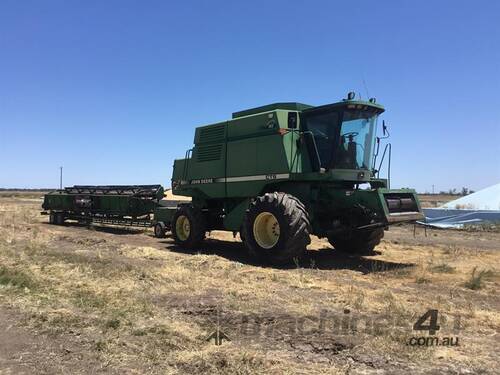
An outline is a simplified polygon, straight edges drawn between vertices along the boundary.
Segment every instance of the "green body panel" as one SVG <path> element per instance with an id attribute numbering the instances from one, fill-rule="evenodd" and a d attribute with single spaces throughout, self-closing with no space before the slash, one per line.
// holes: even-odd
<path id="1" fill-rule="evenodd" d="M 176 207 L 163 207 L 159 206 L 155 208 L 154 213 L 154 218 L 153 222 L 154 224 L 160 222 L 167 223 L 169 226 L 175 213 L 177 209 Z"/>
<path id="2" fill-rule="evenodd" d="M 51 192 L 45 195 L 44 198 L 43 208 L 47 210 L 70 210 L 73 206 L 74 202 L 74 198 L 67 194 L 61 192 L 55 191 L 56 192 Z"/>
<path id="3" fill-rule="evenodd" d="M 312 224 L 314 234 L 325 236 L 338 225 L 346 227 L 347 216 L 359 215 L 360 219 L 351 225 L 358 227 L 365 225 L 362 215 L 350 212 L 355 208 L 363 207 L 366 215 L 371 217 L 371 222 L 383 227 L 393 223 L 419 219 L 422 215 L 417 196 L 413 190 L 387 190 L 387 180 L 374 178 L 373 171 L 366 169 L 327 169 L 314 167 L 315 154 L 310 151 L 317 146 L 308 141 L 306 129 L 302 126 L 303 114 L 319 111 L 339 111 L 344 108 L 382 112 L 384 107 L 372 102 L 354 101 L 344 101 L 324 106 L 314 107 L 299 103 L 278 103 L 233 113 L 233 120 L 196 128 L 194 146 L 187 158 L 175 160 L 172 178 L 173 194 L 193 197 L 193 204 L 204 210 L 211 219 L 210 229 L 239 230 L 251 199 L 268 192 L 279 191 L 294 195 L 305 204 Z M 388 207 L 387 196 L 395 206 L 398 199 L 405 199 L 407 210 L 403 212 L 392 212 Z"/>
<path id="4" fill-rule="evenodd" d="M 243 218 L 248 207 L 250 203 L 250 199 L 246 198 L 241 200 L 233 207 L 228 211 L 227 215 L 224 216 L 223 223 L 224 228 L 229 230 L 240 231 Z"/>
<path id="5" fill-rule="evenodd" d="M 279 129 L 286 129 L 288 111 L 276 110 L 252 116 L 240 117 L 230 121 L 197 128 L 195 134 L 194 141 L 195 145 L 189 159 L 179 159 L 174 161 L 173 182 L 174 194 L 190 196 L 200 196 L 206 199 L 253 196 L 256 190 L 260 191 L 267 183 L 262 176 L 268 175 L 271 180 L 276 175 L 303 171 L 301 156 L 296 147 L 296 142 L 299 137 L 298 132 L 290 132 L 284 135 L 279 134 Z M 261 181 L 238 180 L 240 177 L 261 176 Z"/>

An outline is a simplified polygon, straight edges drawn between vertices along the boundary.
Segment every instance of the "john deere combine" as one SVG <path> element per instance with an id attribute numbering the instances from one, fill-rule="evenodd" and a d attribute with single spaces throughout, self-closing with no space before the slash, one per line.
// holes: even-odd
<path id="1" fill-rule="evenodd" d="M 357 102 L 351 93 L 347 99 L 337 103 L 315 107 L 299 103 L 278 103 L 234 113 L 231 120 L 197 128 L 194 139 L 194 147 L 187 152 L 185 159 L 175 160 L 172 180 L 173 194 L 192 197 L 192 203 L 179 205 L 165 225 L 171 228 L 174 239 L 179 245 L 190 248 L 197 246 L 209 230 L 224 230 L 239 232 L 251 255 L 276 263 L 287 262 L 303 254 L 312 234 L 327 238 L 336 250 L 368 255 L 382 239 L 385 229 L 391 224 L 413 221 L 423 218 L 416 192 L 408 189 L 390 190 L 386 179 L 377 178 L 374 156 L 378 151 L 377 118 L 385 109 L 373 100 Z"/>
<path id="2" fill-rule="evenodd" d="M 46 195 L 44 208 L 57 216 L 50 216 L 57 222 L 67 218 L 105 220 L 116 218 L 134 221 L 138 215 L 154 214 L 154 218 L 145 220 L 143 225 L 154 225 L 156 237 L 163 237 L 166 230 L 171 230 L 176 243 L 189 249 L 198 246 L 209 230 L 237 231 L 252 255 L 274 263 L 288 262 L 303 255 L 312 235 L 326 237 L 335 249 L 356 254 L 370 254 L 383 236 L 385 228 L 392 224 L 417 220 L 423 217 L 415 191 L 408 189 L 393 190 L 388 188 L 388 179 L 378 178 L 375 161 L 381 139 L 377 137 L 377 118 L 385 109 L 374 100 L 358 101 L 351 92 L 347 99 L 337 103 L 315 107 L 299 103 L 278 103 L 234 113 L 231 120 L 197 128 L 195 132 L 194 147 L 187 151 L 184 159 L 175 160 L 172 179 L 173 194 L 192 197 L 190 203 L 168 204 L 160 203 L 160 187 L 130 187 L 123 200 L 123 208 L 111 198 L 117 194 L 113 187 L 101 187 L 96 191 L 80 190 L 76 187 Z M 128 205 L 140 203 L 144 209 L 136 210 Z"/>

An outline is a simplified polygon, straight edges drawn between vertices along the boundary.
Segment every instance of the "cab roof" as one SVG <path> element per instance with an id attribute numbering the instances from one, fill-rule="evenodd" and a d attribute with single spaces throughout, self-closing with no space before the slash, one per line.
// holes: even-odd
<path id="1" fill-rule="evenodd" d="M 232 117 L 233 119 L 256 114 L 266 112 L 277 110 L 284 110 L 304 112 L 321 111 L 335 108 L 345 106 L 349 108 L 362 108 L 367 106 L 379 110 L 381 114 L 384 110 L 384 107 L 374 102 L 355 100 L 341 100 L 343 101 L 319 106 L 314 106 L 302 103 L 294 102 L 279 102 L 240 111 L 232 113 Z"/>
<path id="2" fill-rule="evenodd" d="M 252 115 L 265 112 L 276 110 L 283 110 L 302 111 L 309 108 L 313 108 L 313 106 L 307 104 L 295 102 L 280 102 L 253 108 L 232 113 L 232 117 L 233 119 L 245 116 Z"/>

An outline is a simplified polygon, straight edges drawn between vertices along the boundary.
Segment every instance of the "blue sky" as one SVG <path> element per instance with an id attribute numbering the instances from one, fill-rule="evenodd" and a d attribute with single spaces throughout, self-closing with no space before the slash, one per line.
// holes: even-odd
<path id="1" fill-rule="evenodd" d="M 355 1 L 182 1 L 31 1 L 1 0 L 0 8 L 0 187 L 57 187 L 60 164 L 65 168 L 65 184 L 119 184 L 160 183 L 169 187 L 173 160 L 182 157 L 191 146 L 195 127 L 229 118 L 230 112 L 278 101 L 296 101 L 317 105 L 338 101 L 350 90 L 374 97 L 388 109 L 383 116 L 391 131 L 393 148 L 392 187 L 410 186 L 420 191 L 467 187 L 478 189 L 500 182 L 500 21 L 500 3 L 495 1 Z"/>

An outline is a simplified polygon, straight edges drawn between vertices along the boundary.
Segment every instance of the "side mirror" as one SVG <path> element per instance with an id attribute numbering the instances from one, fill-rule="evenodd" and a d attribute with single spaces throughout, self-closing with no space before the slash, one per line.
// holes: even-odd
<path id="1" fill-rule="evenodd" d="M 387 126 L 385 124 L 385 120 L 383 120 L 382 126 L 383 132 L 384 137 L 387 133 Z"/>

